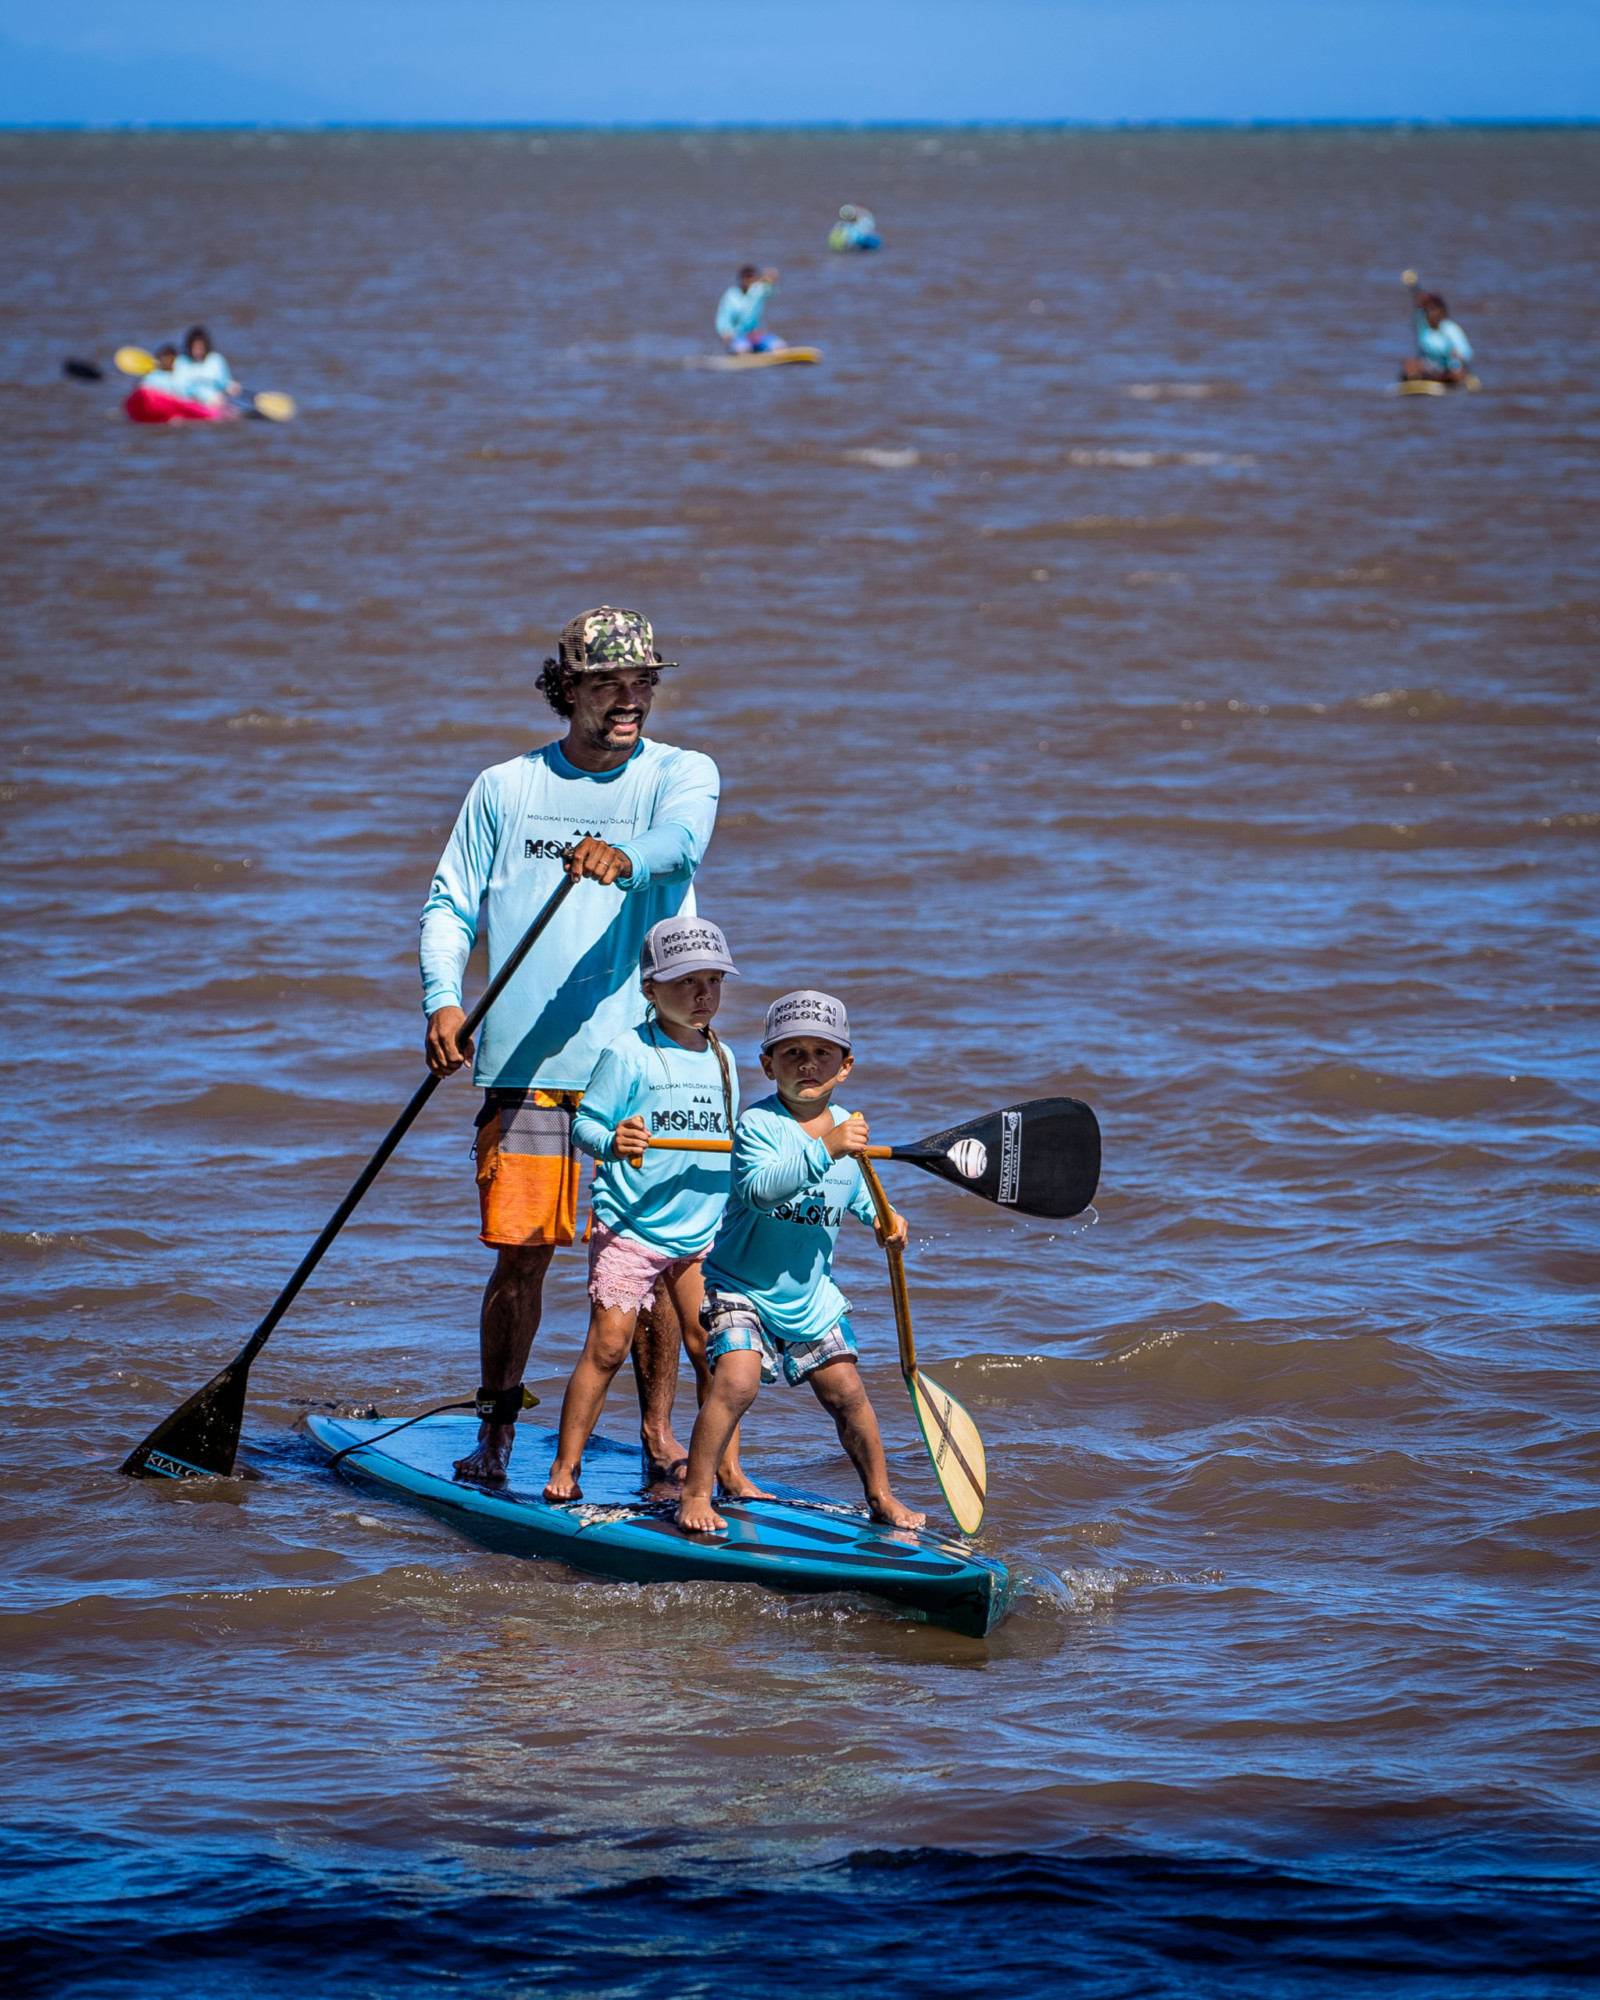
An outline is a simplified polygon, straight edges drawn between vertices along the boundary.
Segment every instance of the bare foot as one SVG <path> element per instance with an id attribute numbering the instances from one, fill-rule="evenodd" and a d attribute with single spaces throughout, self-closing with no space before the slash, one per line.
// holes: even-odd
<path id="1" fill-rule="evenodd" d="M 641 1434 L 641 1449 L 645 1462 L 646 1483 L 653 1484 L 682 1481 L 687 1468 L 687 1453 L 669 1429 L 653 1439 Z"/>
<path id="2" fill-rule="evenodd" d="M 679 1527 L 691 1532 L 721 1532 L 726 1530 L 727 1522 L 714 1511 L 709 1498 L 691 1498 L 686 1494 L 679 1502 L 677 1520 Z"/>
<path id="3" fill-rule="evenodd" d="M 914 1511 L 906 1507 L 888 1494 L 868 1500 L 872 1520 L 885 1524 L 906 1529 L 922 1528 L 926 1523 L 927 1517 L 925 1513 Z"/>
<path id="4" fill-rule="evenodd" d="M 583 1498 L 578 1478 L 578 1468 L 566 1466 L 558 1459 L 552 1466 L 543 1494 L 545 1501 L 575 1501 Z"/>
<path id="5" fill-rule="evenodd" d="M 717 1482 L 720 1497 L 731 1500 L 773 1499 L 774 1495 L 757 1486 L 741 1468 L 732 1468 L 726 1472 L 719 1471 Z"/>
<path id="6" fill-rule="evenodd" d="M 515 1436 L 515 1424 L 496 1425 L 486 1423 L 480 1426 L 479 1442 L 473 1451 L 454 1465 L 455 1478 L 461 1481 L 493 1485 L 505 1484 Z"/>

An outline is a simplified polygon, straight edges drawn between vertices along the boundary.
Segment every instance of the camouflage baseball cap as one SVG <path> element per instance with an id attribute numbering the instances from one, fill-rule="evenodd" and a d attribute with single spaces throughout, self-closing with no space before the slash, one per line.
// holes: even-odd
<path id="1" fill-rule="evenodd" d="M 566 624 L 560 636 L 564 666 L 575 671 L 610 671 L 622 668 L 644 668 L 677 665 L 659 658 L 654 647 L 653 630 L 648 620 L 638 612 L 603 605 L 581 613 Z"/>

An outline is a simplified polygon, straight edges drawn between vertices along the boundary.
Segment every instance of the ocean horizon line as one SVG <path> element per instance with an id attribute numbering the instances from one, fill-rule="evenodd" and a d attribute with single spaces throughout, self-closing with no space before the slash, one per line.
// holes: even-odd
<path id="1" fill-rule="evenodd" d="M 1571 117 L 1507 114 L 1461 117 L 1352 115 L 1347 117 L 1166 118 L 1156 117 L 1034 119 L 736 120 L 667 120 L 607 121 L 402 119 L 140 120 L 0 120 L 0 133 L 401 133 L 668 134 L 881 133 L 942 132 L 970 134 L 1044 132 L 1121 133 L 1147 131 L 1241 132 L 1264 131 L 1370 131 L 1390 133 L 1444 131 L 1582 131 L 1600 128 L 1600 114 Z"/>

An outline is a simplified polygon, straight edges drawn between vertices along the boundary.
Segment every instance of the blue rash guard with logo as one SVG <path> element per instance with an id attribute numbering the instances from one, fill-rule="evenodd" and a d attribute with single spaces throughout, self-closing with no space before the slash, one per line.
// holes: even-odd
<path id="1" fill-rule="evenodd" d="M 613 1142 L 616 1125 L 629 1116 L 641 1116 L 650 1135 L 727 1139 L 729 1130 L 722 1072 L 715 1052 L 709 1047 L 690 1052 L 645 1023 L 601 1053 L 572 1126 L 573 1143 L 598 1161 L 591 1197 L 594 1216 L 608 1228 L 675 1258 L 700 1254 L 715 1236 L 729 1191 L 728 1156 L 648 1150 L 637 1170 L 616 1157 Z M 738 1075 L 731 1052 L 724 1047 L 733 1107 L 738 1105 Z"/>
<path id="2" fill-rule="evenodd" d="M 849 1303 L 832 1279 L 832 1260 L 838 1232 L 847 1210 L 870 1227 L 876 1214 L 856 1161 L 847 1157 L 831 1160 L 821 1138 L 809 1140 L 775 1094 L 752 1106 L 738 1121 L 732 1158 L 731 1187 L 723 1221 L 703 1268 L 707 1289 L 741 1294 L 751 1299 L 768 1331 L 785 1342 L 805 1342 L 832 1330 L 849 1310 Z M 835 1126 L 849 1115 L 833 1106 Z"/>
<path id="3" fill-rule="evenodd" d="M 646 1012 L 639 974 L 639 951 L 648 928 L 663 918 L 695 914 L 692 878 L 712 833 L 719 791 L 718 767 L 705 755 L 646 740 L 619 769 L 595 775 L 571 765 L 555 742 L 482 772 L 467 795 L 422 911 L 420 954 L 425 1015 L 462 1002 L 462 975 L 477 932 L 480 903 L 486 904 L 491 978 L 561 881 L 563 849 L 592 833 L 628 855 L 632 872 L 610 888 L 585 880 L 567 897 L 534 950 L 489 1013 L 479 1033 L 473 1080 L 481 1087 L 583 1091 L 603 1050 L 640 1022 Z"/>

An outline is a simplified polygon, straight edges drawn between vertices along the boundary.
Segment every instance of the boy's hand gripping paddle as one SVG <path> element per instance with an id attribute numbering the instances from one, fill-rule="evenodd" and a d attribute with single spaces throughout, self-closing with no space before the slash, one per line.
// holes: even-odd
<path id="1" fill-rule="evenodd" d="M 908 1162 L 986 1200 L 1035 1217 L 1064 1220 L 1088 1209 L 1097 1187 L 1101 1160 L 1101 1140 L 1096 1116 L 1087 1104 L 1069 1097 L 1028 1101 L 976 1118 L 907 1146 L 869 1146 L 866 1158 Z M 729 1152 L 729 1140 L 701 1140 L 651 1134 L 650 1147 L 678 1151 Z"/>
<path id="2" fill-rule="evenodd" d="M 237 1357 L 163 1421 L 130 1454 L 120 1468 L 125 1474 L 179 1479 L 204 1476 L 227 1476 L 232 1473 L 240 1436 L 249 1368 L 276 1326 L 442 1079 L 431 1072 L 414 1094 Z M 471 1037 L 577 882 L 566 874 L 457 1031 L 458 1041 Z"/>
<path id="3" fill-rule="evenodd" d="M 950 1512 L 963 1534 L 975 1534 L 982 1522 L 986 1501 L 986 1461 L 982 1440 L 968 1412 L 942 1387 L 918 1370 L 902 1253 L 898 1246 L 886 1244 L 899 1346 L 901 1370 L 926 1447 Z M 860 1158 L 859 1166 L 885 1236 L 892 1226 L 893 1213 L 869 1158 Z"/>

